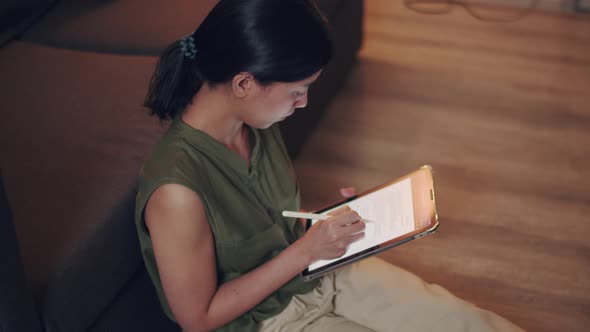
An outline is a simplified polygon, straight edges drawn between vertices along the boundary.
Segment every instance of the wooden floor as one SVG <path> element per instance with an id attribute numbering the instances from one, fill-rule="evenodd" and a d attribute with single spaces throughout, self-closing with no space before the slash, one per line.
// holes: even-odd
<path id="1" fill-rule="evenodd" d="M 398 0 L 366 0 L 365 42 L 358 64 L 295 163 L 303 193 L 303 208 L 312 209 L 339 199 L 338 188 L 351 185 L 363 190 L 409 172 L 426 163 L 434 167 L 441 228 L 438 233 L 386 252 L 381 257 L 418 274 L 427 281 L 440 284 L 461 297 L 502 315 L 529 331 L 590 331 L 590 19 L 574 18 L 552 14 L 534 13 L 515 23 L 487 23 L 476 20 L 459 7 L 445 15 L 425 15 L 408 11 Z"/>

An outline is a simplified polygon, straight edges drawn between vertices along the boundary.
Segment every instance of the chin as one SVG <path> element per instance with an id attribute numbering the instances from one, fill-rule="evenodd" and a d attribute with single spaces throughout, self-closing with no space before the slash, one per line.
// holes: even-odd
<path id="1" fill-rule="evenodd" d="M 276 122 L 272 122 L 256 123 L 249 123 L 248 125 L 251 127 L 258 129 L 266 129 L 270 127 L 278 121 L 274 121 Z"/>
<path id="2" fill-rule="evenodd" d="M 277 123 L 281 122 L 287 119 L 289 117 L 288 115 L 278 119 L 272 119 L 264 120 L 262 119 L 259 121 L 247 123 L 249 126 L 254 128 L 261 129 L 266 129 Z"/>

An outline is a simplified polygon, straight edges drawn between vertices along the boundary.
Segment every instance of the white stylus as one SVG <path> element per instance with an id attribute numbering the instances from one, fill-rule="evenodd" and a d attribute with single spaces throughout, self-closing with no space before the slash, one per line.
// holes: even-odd
<path id="1" fill-rule="evenodd" d="M 285 217 L 298 218 L 309 219 L 324 220 L 330 218 L 334 216 L 328 215 L 318 214 L 301 212 L 289 211 L 283 211 L 282 214 Z M 370 220 L 364 219 L 360 219 L 364 222 L 373 222 Z"/>
<path id="2" fill-rule="evenodd" d="M 310 219 L 323 220 L 328 219 L 333 216 L 318 214 L 301 212 L 287 211 L 283 211 L 282 214 L 285 217 L 297 218 Z"/>

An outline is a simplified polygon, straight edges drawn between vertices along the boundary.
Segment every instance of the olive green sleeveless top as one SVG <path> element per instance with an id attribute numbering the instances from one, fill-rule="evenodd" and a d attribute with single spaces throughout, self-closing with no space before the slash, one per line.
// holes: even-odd
<path id="1" fill-rule="evenodd" d="M 205 133 L 189 126 L 177 117 L 155 147 L 141 170 L 137 197 L 135 219 L 144 262 L 157 291 L 163 309 L 170 319 L 175 320 L 164 295 L 157 269 L 151 240 L 144 221 L 144 210 L 151 195 L 161 185 L 171 183 L 182 184 L 197 193 L 203 203 L 214 238 L 219 285 L 230 280 L 237 278 L 276 256 L 304 233 L 302 225 L 294 219 L 281 217 L 282 210 L 298 210 L 300 200 L 292 166 L 277 125 L 265 130 L 250 129 L 250 139 L 252 148 L 250 166 L 234 152 Z M 314 282 L 306 283 L 297 276 L 247 313 L 223 327 L 219 331 L 255 331 L 259 322 L 277 314 L 284 309 L 294 294 L 306 293 L 316 286 Z"/>

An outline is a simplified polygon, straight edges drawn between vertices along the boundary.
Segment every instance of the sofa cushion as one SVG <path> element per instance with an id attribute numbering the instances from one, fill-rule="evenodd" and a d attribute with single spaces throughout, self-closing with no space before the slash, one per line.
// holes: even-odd
<path id="1" fill-rule="evenodd" d="M 14 42 L 4 47 L 0 53 L 0 95 L 3 111 L 0 123 L 0 147 L 2 154 L 0 165 L 4 173 L 6 190 L 9 194 L 24 264 L 28 279 L 38 299 L 42 297 L 47 280 L 53 271 L 70 253 L 74 252 L 80 242 L 112 215 L 112 209 L 121 202 L 135 181 L 143 160 L 153 144 L 165 129 L 157 120 L 147 116 L 147 110 L 141 107 L 156 58 L 107 55 L 51 48 L 23 42 Z"/>
<path id="2" fill-rule="evenodd" d="M 28 28 L 55 3 L 55 0 L 3 0 L 0 4 L 0 47 L 13 38 L 18 36 Z"/>
<path id="3" fill-rule="evenodd" d="M 24 36 L 25 40 L 63 48 L 127 54 L 134 54 L 157 55 L 172 41 L 193 32 L 217 2 L 217 0 L 174 0 L 170 1 L 150 0 L 116 0 L 112 1 L 96 0 L 74 1 L 75 0 L 62 1 L 41 21 L 37 24 Z M 347 0 L 317 0 L 318 7 L 329 17 L 335 14 L 339 6 Z"/>
<path id="4" fill-rule="evenodd" d="M 180 332 L 180 327 L 175 323 L 168 319 L 161 308 L 159 301 L 146 269 L 143 265 L 142 267 L 124 289 L 96 320 L 86 332 L 102 332 L 106 331 L 111 332 L 146 331 L 169 332 Z"/>
<path id="5" fill-rule="evenodd" d="M 177 325 L 169 321 L 160 308 L 156 292 L 149 279 L 143 263 L 134 222 L 134 204 L 137 187 L 132 185 L 108 218 L 100 222 L 95 231 L 87 238 L 82 241 L 49 281 L 44 303 L 44 322 L 48 332 L 57 331 L 87 331 L 98 324 L 103 325 L 102 331 L 125 331 L 124 327 L 128 327 L 127 331 L 146 331 L 140 327 L 148 323 L 157 325 L 174 327 Z"/>

